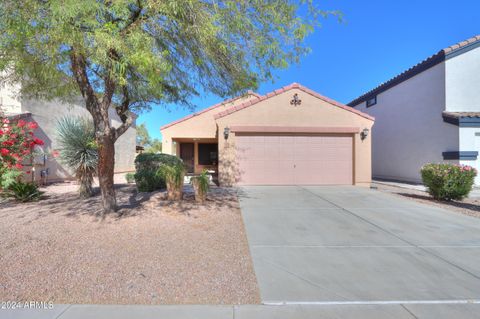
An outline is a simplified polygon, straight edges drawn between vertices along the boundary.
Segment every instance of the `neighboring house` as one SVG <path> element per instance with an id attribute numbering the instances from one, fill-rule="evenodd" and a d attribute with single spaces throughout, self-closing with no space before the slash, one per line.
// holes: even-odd
<path id="1" fill-rule="evenodd" d="M 360 111 L 370 114 L 376 118 L 376 123 L 373 136 L 373 176 L 379 178 L 415 182 L 421 182 L 420 169 L 426 163 L 448 162 L 470 165 L 478 169 L 480 168 L 478 154 L 480 147 L 480 35 L 441 50 L 425 60 L 352 101 L 348 105 Z M 480 184 L 480 177 L 476 178 L 476 185 Z"/>
<path id="2" fill-rule="evenodd" d="M 225 101 L 162 127 L 163 151 L 169 154 L 174 154 L 182 158 L 190 173 L 200 173 L 204 168 L 218 172 L 219 183 L 225 186 L 236 185 L 369 185 L 371 181 L 371 138 L 369 132 L 374 122 L 373 117 L 327 98 L 301 85 L 295 83 L 263 96 L 250 92 L 244 96 Z"/>
<path id="3" fill-rule="evenodd" d="M 59 147 L 57 140 L 56 130 L 57 120 L 66 116 L 75 116 L 80 115 L 91 119 L 91 116 L 80 101 L 69 104 L 58 102 L 49 102 L 33 100 L 26 100 L 16 97 L 17 88 L 0 83 L 0 108 L 9 116 L 19 116 L 27 120 L 32 120 L 37 122 L 39 126 L 35 134 L 44 141 L 43 151 L 45 156 L 39 156 L 35 158 L 35 180 L 60 181 L 58 180 L 72 179 L 75 175 L 53 155 Z M 116 141 L 115 148 L 115 172 L 124 172 L 134 170 L 134 161 L 136 154 L 136 130 L 134 124 Z M 121 122 L 115 111 L 111 108 L 110 115 L 114 126 L 119 126 Z"/>

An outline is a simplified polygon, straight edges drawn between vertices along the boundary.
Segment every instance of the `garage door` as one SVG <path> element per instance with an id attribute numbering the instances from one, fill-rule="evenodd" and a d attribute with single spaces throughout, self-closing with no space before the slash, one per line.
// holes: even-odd
<path id="1" fill-rule="evenodd" d="M 264 135 L 241 134 L 236 134 L 236 149 L 239 179 L 239 185 L 349 185 L 353 184 L 352 143 L 352 135 Z"/>

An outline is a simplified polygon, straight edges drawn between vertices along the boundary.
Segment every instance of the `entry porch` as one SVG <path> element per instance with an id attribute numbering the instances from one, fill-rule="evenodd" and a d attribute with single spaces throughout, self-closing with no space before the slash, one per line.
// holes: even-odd
<path id="1" fill-rule="evenodd" d="M 199 174 L 205 169 L 211 172 L 215 180 L 218 174 L 218 143 L 217 139 L 201 138 L 179 138 L 177 139 L 173 139 L 174 151 L 176 155 L 182 159 L 186 166 L 187 170 L 187 174 Z"/>

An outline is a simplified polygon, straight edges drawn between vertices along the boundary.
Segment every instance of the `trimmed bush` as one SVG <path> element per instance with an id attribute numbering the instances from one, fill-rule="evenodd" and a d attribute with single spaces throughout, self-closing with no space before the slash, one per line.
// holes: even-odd
<path id="1" fill-rule="evenodd" d="M 470 166 L 453 164 L 434 164 L 430 163 L 423 166 L 421 170 L 422 181 L 427 188 L 427 190 L 435 199 L 444 200 L 460 200 L 467 196 L 473 187 L 475 177 L 477 173 L 476 169 Z"/>
<path id="2" fill-rule="evenodd" d="M 136 172 L 134 176 L 138 190 L 142 192 L 149 192 L 165 188 L 166 184 L 164 175 L 160 169 L 163 166 L 172 166 L 179 165 L 183 163 L 178 157 L 172 155 L 164 154 L 143 153 L 138 155 L 135 160 Z"/>
<path id="3" fill-rule="evenodd" d="M 174 166 L 174 165 L 182 163 L 181 159 L 173 155 L 165 154 L 143 153 L 137 156 L 135 160 L 135 166 L 137 171 L 144 169 L 153 169 L 157 170 L 160 166 L 165 165 Z"/>

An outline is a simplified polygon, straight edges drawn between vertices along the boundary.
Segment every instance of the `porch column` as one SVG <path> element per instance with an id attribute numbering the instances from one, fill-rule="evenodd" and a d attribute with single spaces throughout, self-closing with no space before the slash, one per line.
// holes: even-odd
<path id="1" fill-rule="evenodd" d="M 194 172 L 195 174 L 200 173 L 197 171 L 199 163 L 198 156 L 198 141 L 194 141 Z"/>

